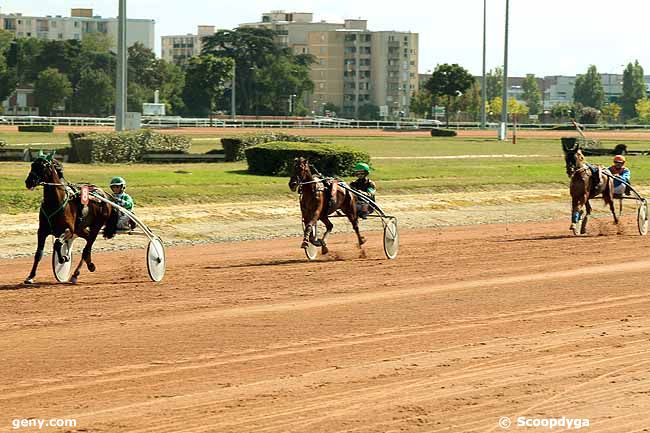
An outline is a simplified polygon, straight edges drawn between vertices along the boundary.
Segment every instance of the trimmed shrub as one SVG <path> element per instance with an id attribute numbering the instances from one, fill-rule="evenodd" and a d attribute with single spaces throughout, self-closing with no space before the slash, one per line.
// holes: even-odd
<path id="1" fill-rule="evenodd" d="M 250 147 L 245 150 L 246 158 L 248 162 L 248 171 L 254 174 L 280 176 L 289 175 L 293 161 L 296 157 L 304 157 L 325 176 L 342 176 L 351 175 L 355 164 L 360 161 L 370 163 L 370 156 L 366 153 L 346 146 L 326 144 L 308 144 L 292 142 L 272 142 Z"/>
<path id="2" fill-rule="evenodd" d="M 18 126 L 18 132 L 45 132 L 50 133 L 54 131 L 54 126 L 52 125 L 22 125 Z"/>
<path id="3" fill-rule="evenodd" d="M 225 155 L 225 161 L 229 162 L 241 160 L 245 159 L 245 149 L 249 147 L 264 143 L 277 141 L 286 142 L 319 143 L 322 141 L 312 137 L 299 136 L 282 133 L 271 132 L 269 133 L 255 134 L 227 137 L 222 138 L 221 141 Z"/>
<path id="4" fill-rule="evenodd" d="M 192 144 L 187 137 L 157 133 L 149 130 L 139 130 L 117 133 L 97 133 L 69 135 L 72 144 L 71 159 L 73 154 L 77 161 L 84 163 L 100 162 L 107 163 L 137 162 L 142 160 L 143 155 L 149 153 L 186 153 Z"/>
<path id="5" fill-rule="evenodd" d="M 457 135 L 456 131 L 445 129 L 444 129 L 435 128 L 431 129 L 430 134 L 432 137 L 450 137 L 457 136 Z"/>

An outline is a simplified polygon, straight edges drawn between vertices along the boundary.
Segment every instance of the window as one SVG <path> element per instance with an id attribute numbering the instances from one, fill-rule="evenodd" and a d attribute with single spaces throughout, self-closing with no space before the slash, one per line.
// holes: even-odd
<path id="1" fill-rule="evenodd" d="M 52 21 L 51 23 L 51 27 L 53 28 L 57 28 L 57 23 L 56 21 Z"/>
<path id="2" fill-rule="evenodd" d="M 74 22 L 74 27 L 77 28 L 79 27 L 79 22 L 77 21 Z"/>

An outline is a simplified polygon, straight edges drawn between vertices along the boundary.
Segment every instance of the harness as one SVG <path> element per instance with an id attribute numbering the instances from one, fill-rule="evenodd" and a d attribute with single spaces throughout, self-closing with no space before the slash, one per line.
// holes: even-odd
<path id="1" fill-rule="evenodd" d="M 47 222 L 50 229 L 50 234 L 54 234 L 52 219 L 61 212 L 63 211 L 70 201 L 76 198 L 79 194 L 79 192 L 75 190 L 68 185 L 63 183 L 51 183 L 41 182 L 40 185 L 49 186 L 59 186 L 64 187 L 65 197 L 61 204 L 57 208 L 50 212 L 45 209 L 45 201 L 42 202 L 40 208 L 40 212 L 45 218 Z"/>

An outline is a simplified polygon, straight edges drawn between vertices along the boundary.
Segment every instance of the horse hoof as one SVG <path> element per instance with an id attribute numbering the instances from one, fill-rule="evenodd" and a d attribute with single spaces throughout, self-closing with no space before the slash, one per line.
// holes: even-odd
<path id="1" fill-rule="evenodd" d="M 87 266 L 88 269 L 90 273 L 95 272 L 96 268 L 97 267 L 93 264 L 95 263 L 89 263 Z"/>
<path id="2" fill-rule="evenodd" d="M 303 241 L 300 248 L 304 249 L 308 248 L 309 245 L 307 241 Z"/>
<path id="3" fill-rule="evenodd" d="M 28 279 L 24 280 L 24 284 L 29 285 L 34 284 L 34 282 L 33 278 L 26 278 Z"/>
<path id="4" fill-rule="evenodd" d="M 74 276 L 72 277 L 71 277 L 69 281 L 71 285 L 72 284 L 76 284 L 77 282 L 77 278 L 78 277 Z"/>
<path id="5" fill-rule="evenodd" d="M 366 243 L 366 241 L 365 237 L 361 237 L 359 240 L 359 246 L 361 246 Z"/>
<path id="6" fill-rule="evenodd" d="M 321 251 L 323 255 L 327 255 L 329 251 L 329 250 L 324 244 Z"/>

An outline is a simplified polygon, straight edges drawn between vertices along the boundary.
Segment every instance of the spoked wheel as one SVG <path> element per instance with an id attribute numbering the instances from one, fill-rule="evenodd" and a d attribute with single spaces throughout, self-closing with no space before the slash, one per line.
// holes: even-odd
<path id="1" fill-rule="evenodd" d="M 304 250 L 307 257 L 309 261 L 312 261 L 317 259 L 318 255 L 318 247 L 314 245 L 310 242 L 308 242 L 307 246 Z M 312 227 L 314 239 L 317 235 L 317 231 L 316 227 Z M 303 230 L 304 228 L 304 222 L 303 224 Z"/>
<path id="2" fill-rule="evenodd" d="M 384 251 L 387 258 L 392 260 L 396 258 L 398 254 L 399 250 L 399 237 L 396 218 L 391 218 L 388 222 L 384 224 Z"/>
<path id="3" fill-rule="evenodd" d="M 58 282 L 68 282 L 71 276 L 73 259 L 73 247 L 74 239 L 65 240 L 61 245 L 61 256 L 68 259 L 63 263 L 59 263 L 59 256 L 53 248 L 52 260 L 53 272 L 55 277 Z"/>
<path id="4" fill-rule="evenodd" d="M 637 214 L 637 220 L 639 233 L 643 236 L 647 234 L 648 228 L 648 204 L 646 200 L 640 201 Z"/>
<path id="5" fill-rule="evenodd" d="M 147 261 L 147 268 L 150 279 L 155 282 L 159 282 L 164 278 L 166 267 L 166 263 L 164 247 L 162 241 L 159 237 L 152 238 L 148 244 L 146 257 Z"/>

